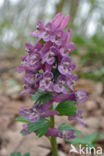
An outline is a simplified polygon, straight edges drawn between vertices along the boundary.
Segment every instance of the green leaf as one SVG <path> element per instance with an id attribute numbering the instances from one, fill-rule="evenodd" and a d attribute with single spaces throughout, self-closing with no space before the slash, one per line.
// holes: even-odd
<path id="1" fill-rule="evenodd" d="M 19 153 L 11 153 L 10 156 L 22 156 L 21 153 L 17 152 Z"/>
<path id="2" fill-rule="evenodd" d="M 36 92 L 32 97 L 33 102 L 34 101 L 37 101 L 40 97 L 42 94 L 41 92 Z"/>
<path id="3" fill-rule="evenodd" d="M 44 135 L 47 131 L 49 127 L 50 124 L 48 120 L 41 118 L 36 122 L 32 123 L 28 123 L 28 130 L 29 132 L 33 132 L 36 131 L 36 135 L 38 135 L 40 137 Z"/>
<path id="4" fill-rule="evenodd" d="M 30 156 L 30 154 L 28 153 L 26 153 L 23 155 L 19 152 L 15 153 L 11 153 L 10 156 Z"/>
<path id="5" fill-rule="evenodd" d="M 22 156 L 30 156 L 30 153 L 26 153 Z"/>
<path id="6" fill-rule="evenodd" d="M 42 118 L 40 118 L 37 122 L 31 123 L 29 121 L 28 126 L 28 128 L 29 132 L 33 132 L 43 127 L 48 124 L 49 124 L 49 121 L 46 120 Z"/>
<path id="7" fill-rule="evenodd" d="M 60 74 L 58 70 L 56 69 L 52 69 L 52 72 L 54 76 L 54 77 L 55 82 Z"/>
<path id="8" fill-rule="evenodd" d="M 44 92 L 39 92 L 39 91 L 32 96 L 32 100 L 36 101 L 38 103 L 36 104 L 40 104 L 39 105 L 44 103 L 52 99 L 52 93 Z"/>
<path id="9" fill-rule="evenodd" d="M 16 156 L 22 156 L 21 153 L 18 152 L 17 154 L 16 152 Z"/>
<path id="10" fill-rule="evenodd" d="M 77 137 L 75 137 L 75 138 L 68 141 L 67 139 L 67 141 L 72 143 L 73 144 L 78 144 L 76 145 L 81 144 L 85 146 L 86 145 L 93 146 L 95 142 L 98 138 L 99 136 L 98 132 L 96 132 L 92 134 L 89 134 L 81 138 Z"/>
<path id="11" fill-rule="evenodd" d="M 50 93 L 45 93 L 41 95 L 39 99 L 39 104 L 42 104 L 52 99 L 52 94 Z"/>
<path id="12" fill-rule="evenodd" d="M 74 101 L 61 101 L 63 102 L 59 103 L 57 107 L 56 106 L 56 110 L 61 114 L 59 115 L 66 115 L 71 116 L 76 114 L 76 107 L 74 103 Z"/>
<path id="13" fill-rule="evenodd" d="M 40 41 L 41 44 L 45 44 L 46 43 L 42 38 Z"/>
<path id="14" fill-rule="evenodd" d="M 17 117 L 16 117 L 15 121 L 23 122 L 27 122 L 25 123 L 29 122 L 25 117 L 21 116 Z"/>
<path id="15" fill-rule="evenodd" d="M 73 130 L 74 130 L 75 134 L 80 134 L 81 132 L 75 128 L 75 127 L 71 125 L 67 125 L 66 123 L 62 123 L 58 128 L 60 130 L 70 130 L 68 129 Z"/>
<path id="16" fill-rule="evenodd" d="M 45 126 L 39 129 L 36 133 L 37 136 L 40 137 L 42 137 L 45 133 L 46 135 L 47 130 L 48 132 L 49 124 L 46 124 Z"/>
<path id="17" fill-rule="evenodd" d="M 16 156 L 16 153 L 11 153 L 10 156 Z"/>

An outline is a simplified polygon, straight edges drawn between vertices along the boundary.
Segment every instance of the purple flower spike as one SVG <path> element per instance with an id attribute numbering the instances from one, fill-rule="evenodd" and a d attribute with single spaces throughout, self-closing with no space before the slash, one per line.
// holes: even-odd
<path id="1" fill-rule="evenodd" d="M 26 74 L 24 82 L 24 88 L 25 90 L 20 94 L 25 94 L 29 93 L 32 94 L 40 88 L 41 90 L 52 91 L 61 92 L 65 93 L 65 89 L 61 82 L 55 81 L 54 80 L 47 77 L 42 77 L 37 81 L 35 74 L 40 74 L 40 73 L 44 75 L 43 72 L 51 72 L 53 68 L 58 68 L 59 72 L 66 77 L 70 75 L 71 75 L 71 71 L 75 68 L 75 64 L 71 63 L 71 58 L 70 60 L 69 54 L 75 47 L 74 48 L 74 43 L 70 42 L 70 39 L 72 34 L 72 30 L 70 29 L 69 28 L 68 33 L 64 30 L 67 25 L 68 25 L 69 19 L 69 15 L 64 16 L 62 13 L 58 13 L 50 23 L 45 24 L 41 21 L 38 22 L 36 29 L 32 34 L 34 37 L 38 37 L 38 40 L 34 46 L 30 43 L 26 43 L 26 49 L 27 53 L 26 55 L 22 57 L 22 63 L 17 69 L 20 73 L 24 71 Z M 30 76 L 26 73 L 31 73 Z M 43 43 L 40 42 L 43 41 Z M 61 89 L 60 91 L 58 90 Z"/>
<path id="2" fill-rule="evenodd" d="M 80 109 L 79 109 L 76 115 L 72 116 L 69 116 L 68 119 L 71 120 L 75 120 L 79 123 L 84 126 L 87 126 L 86 123 L 85 124 L 81 118 L 82 112 L 84 112 Z"/>
<path id="3" fill-rule="evenodd" d="M 82 102 L 81 103 L 86 101 L 88 99 L 87 94 L 86 92 L 80 89 L 79 90 L 75 92 L 76 97 L 76 101 L 78 102 Z"/>
<path id="4" fill-rule="evenodd" d="M 36 94 L 35 104 L 30 108 L 26 107 L 22 107 L 20 110 L 20 114 L 27 119 L 29 123 L 33 123 L 37 121 L 42 118 L 46 118 L 57 115 L 59 116 L 60 115 L 60 111 L 61 110 L 57 111 L 53 107 L 53 103 L 59 103 L 70 100 L 77 102 L 83 102 L 87 100 L 87 96 L 86 92 L 81 90 L 75 91 L 74 87 L 74 83 L 78 80 L 78 76 L 75 74 L 73 74 L 73 70 L 75 69 L 76 65 L 71 60 L 70 54 L 75 48 L 75 46 L 73 42 L 71 42 L 72 30 L 70 29 L 69 28 L 68 33 L 65 29 L 68 25 L 70 18 L 69 14 L 65 16 L 61 13 L 58 13 L 53 19 L 53 20 L 45 24 L 40 20 L 37 24 L 36 29 L 35 31 L 31 33 L 33 37 L 37 37 L 38 38 L 36 42 L 32 45 L 31 43 L 27 43 L 25 44 L 26 48 L 26 55 L 21 58 L 22 61 L 20 66 L 16 69 L 19 73 L 24 72 L 24 78 L 23 85 L 24 91 L 21 92 L 20 95 L 25 94 L 29 94 L 34 95 L 33 98 Z M 48 136 L 58 137 L 66 139 L 70 139 L 74 138 L 74 131 L 72 130 L 61 130 L 54 128 L 50 126 L 49 128 L 48 126 L 48 130 L 45 135 Z M 70 120 L 74 120 L 74 119 L 84 126 L 86 125 L 81 119 L 82 110 L 79 110 L 76 115 L 67 117 Z M 29 133 L 27 125 L 23 125 L 23 130 L 24 134 L 31 134 Z M 40 128 L 37 134 L 41 133 Z M 40 91 L 42 91 L 42 94 L 40 94 Z M 43 99 L 39 100 L 41 99 L 43 95 Z M 49 100 L 48 97 L 48 93 L 49 95 Z M 46 97 L 46 102 L 45 99 L 45 95 Z"/>

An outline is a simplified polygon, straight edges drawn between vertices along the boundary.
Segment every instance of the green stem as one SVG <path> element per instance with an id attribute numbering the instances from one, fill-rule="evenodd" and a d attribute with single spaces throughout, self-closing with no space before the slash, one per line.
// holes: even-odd
<path id="1" fill-rule="evenodd" d="M 52 156 L 58 156 L 58 151 L 57 146 L 56 137 L 51 136 L 50 139 L 51 146 L 52 150 Z M 55 122 L 54 116 L 51 116 L 50 119 L 50 127 L 53 128 L 54 128 Z M 53 109 L 53 107 L 50 108 Z"/>

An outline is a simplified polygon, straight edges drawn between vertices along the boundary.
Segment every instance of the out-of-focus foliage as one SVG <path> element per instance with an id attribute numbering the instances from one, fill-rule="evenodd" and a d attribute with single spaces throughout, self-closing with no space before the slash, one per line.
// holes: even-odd
<path id="1" fill-rule="evenodd" d="M 23 1 L 17 0 L 0 0 L 2 1 L 2 5 L 0 5 L 0 42 L 0 46 L 3 48 L 9 47 L 15 49 L 22 48 L 22 47 L 27 39 L 30 40 L 30 36 L 29 35 L 31 31 L 33 31 L 35 26 L 38 19 L 42 19 L 46 21 L 50 19 L 57 12 L 62 12 L 65 14 L 70 14 L 71 18 L 69 26 L 73 27 L 74 31 L 79 33 L 79 35 L 87 36 L 97 32 L 99 31 L 100 32 L 104 31 L 103 23 L 104 23 L 103 11 L 104 7 L 104 0 L 53 0 L 28 0 L 21 0 Z"/>
<path id="2" fill-rule="evenodd" d="M 30 156 L 30 154 L 28 153 L 23 154 L 23 155 L 19 152 L 15 153 L 11 153 L 10 156 Z"/>
<path id="3" fill-rule="evenodd" d="M 80 77 L 91 78 L 95 80 L 104 81 L 104 58 L 103 60 L 104 56 L 104 39 L 103 41 L 104 36 L 103 35 L 95 34 L 96 35 L 91 36 L 93 37 L 87 38 L 83 36 L 75 35 L 73 38 L 74 42 L 75 42 L 77 47 L 75 51 L 75 54 L 79 54 L 79 52 L 81 52 L 80 57 L 80 62 L 81 62 L 83 66 L 87 66 L 88 68 L 89 69 L 81 73 L 79 73 L 79 75 Z"/>

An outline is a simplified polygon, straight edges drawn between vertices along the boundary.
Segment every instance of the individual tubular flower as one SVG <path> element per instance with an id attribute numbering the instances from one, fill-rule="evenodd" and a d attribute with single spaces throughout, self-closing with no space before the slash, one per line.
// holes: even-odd
<path id="1" fill-rule="evenodd" d="M 60 113 L 55 110 L 48 110 L 48 111 L 40 113 L 36 111 L 35 113 L 35 110 L 32 114 L 31 112 L 29 116 L 27 119 L 31 122 L 35 122 L 41 118 L 44 118 L 49 117 L 55 115 L 60 115 L 58 114 Z"/>
<path id="2" fill-rule="evenodd" d="M 75 137 L 74 134 L 74 130 L 60 130 L 58 133 L 58 137 L 63 138 L 69 140 L 69 139 L 73 139 Z"/>
<path id="3" fill-rule="evenodd" d="M 57 80 L 55 85 L 54 86 L 54 91 L 58 93 L 62 93 L 60 92 L 64 93 L 67 93 L 65 86 L 65 77 L 62 75 L 60 75 Z"/>
<path id="4" fill-rule="evenodd" d="M 51 81 L 53 77 L 53 74 L 50 72 L 45 72 L 43 75 L 43 79 L 40 81 L 39 88 L 44 91 L 44 90 L 51 91 L 52 91 L 53 87 L 53 82 Z"/>
<path id="5" fill-rule="evenodd" d="M 88 99 L 87 94 L 86 92 L 80 89 L 79 90 L 75 92 L 76 100 L 76 101 L 81 103 L 86 101 Z"/>
<path id="6" fill-rule="evenodd" d="M 36 69 L 39 69 L 40 65 L 40 58 L 39 53 L 36 53 L 41 49 L 42 45 L 41 43 L 37 42 L 34 46 L 29 43 L 26 43 L 26 50 L 27 54 L 24 56 L 22 56 L 22 62 L 20 66 L 18 68 L 17 66 L 17 71 L 20 73 L 24 71 L 31 71 L 35 72 Z"/>
<path id="7" fill-rule="evenodd" d="M 28 127 L 27 124 L 23 124 L 22 127 L 22 132 L 26 135 L 30 134 L 31 132 L 28 131 Z"/>
<path id="8" fill-rule="evenodd" d="M 73 91 L 72 93 L 62 94 L 58 94 L 54 93 L 53 96 L 53 101 L 56 102 L 60 103 L 61 102 L 67 100 L 71 100 L 75 101 L 76 97 L 75 98 L 75 93 Z"/>
<path id="9" fill-rule="evenodd" d="M 28 42 L 25 44 L 26 48 L 25 49 L 28 53 L 33 51 L 34 47 L 33 45 Z"/>
<path id="10" fill-rule="evenodd" d="M 54 33 L 54 29 L 55 29 L 53 25 L 51 23 L 47 23 L 49 24 L 46 24 L 44 29 L 46 29 L 41 33 L 40 38 L 41 38 L 45 41 L 47 42 L 52 40 L 51 39 L 53 38 Z"/>
<path id="11" fill-rule="evenodd" d="M 36 31 L 35 31 L 31 33 L 32 35 L 32 36 L 36 37 L 40 37 L 42 32 L 44 32 L 44 28 L 45 30 L 43 22 L 41 20 L 39 21 L 38 22 L 36 27 Z"/>
<path id="12" fill-rule="evenodd" d="M 27 107 L 22 107 L 20 110 L 20 114 L 26 118 L 28 120 L 32 122 L 35 122 L 40 119 L 40 116 L 38 112 L 37 111 Z"/>
<path id="13" fill-rule="evenodd" d="M 49 117 L 55 115 L 60 115 L 58 114 L 60 113 L 55 110 L 50 110 L 43 112 L 39 112 L 35 109 L 30 108 L 30 109 L 27 107 L 22 107 L 20 111 L 20 114 L 25 117 L 25 118 L 31 122 L 35 122 L 39 120 L 40 118 L 44 118 Z"/>
<path id="14" fill-rule="evenodd" d="M 38 104 L 36 103 L 32 106 L 34 107 L 40 112 L 45 112 L 49 110 L 49 109 L 52 105 L 54 101 L 53 97 L 52 99 L 40 105 L 36 105 Z"/>
<path id="15" fill-rule="evenodd" d="M 62 46 L 63 47 L 60 47 L 59 51 L 61 56 L 63 57 L 67 56 L 65 57 L 69 56 L 69 49 L 66 49 L 66 48 Z"/>
<path id="16" fill-rule="evenodd" d="M 37 52 L 31 54 L 27 54 L 24 58 L 22 56 L 22 64 L 17 68 L 18 72 L 28 71 L 33 72 L 35 73 L 39 68 L 40 70 L 41 65 L 40 61 L 40 57 L 39 53 L 35 53 Z"/>
<path id="17" fill-rule="evenodd" d="M 73 86 L 76 81 L 78 80 L 78 76 L 75 74 L 73 74 L 68 77 L 67 78 L 66 82 L 68 87 L 71 91 L 75 91 L 74 90 Z"/>
<path id="18" fill-rule="evenodd" d="M 69 139 L 67 140 L 74 138 L 75 136 L 74 135 L 74 131 L 72 130 L 59 130 L 55 128 L 49 128 L 46 134 L 46 136 L 51 136 L 58 137 L 66 139 Z"/>
<path id="19" fill-rule="evenodd" d="M 69 56 L 70 52 L 72 52 L 75 48 L 75 46 L 73 42 L 69 42 L 70 39 L 72 34 L 72 30 L 70 28 L 68 31 L 68 34 L 66 34 L 65 39 L 61 45 L 61 47 L 59 47 L 60 54 L 64 57 L 65 56 Z"/>
<path id="20" fill-rule="evenodd" d="M 64 40 L 66 33 L 61 30 L 57 30 L 55 33 L 55 34 L 51 41 L 57 45 L 61 45 L 63 40 Z"/>
<path id="21" fill-rule="evenodd" d="M 40 73 L 38 73 L 34 74 L 30 72 L 26 72 L 24 77 L 23 88 L 24 86 L 24 91 L 20 93 L 20 95 L 28 93 L 28 94 L 31 93 L 29 94 L 34 94 L 36 90 L 37 90 L 39 86 L 39 82 L 42 78 L 42 74 Z"/>
<path id="22" fill-rule="evenodd" d="M 87 126 L 85 122 L 81 119 L 81 116 L 83 111 L 80 109 L 79 109 L 76 115 L 72 116 L 69 116 L 68 119 L 71 120 L 75 120 L 79 123 L 84 126 Z"/>
<path id="23" fill-rule="evenodd" d="M 63 57 L 63 60 L 62 58 L 60 65 L 59 63 L 58 68 L 59 72 L 63 75 L 67 75 L 65 76 L 71 75 L 71 70 L 75 69 L 72 67 L 74 67 L 72 63 L 71 62 L 71 58 L 69 57 Z"/>
<path id="24" fill-rule="evenodd" d="M 47 51 L 42 60 L 42 63 L 46 63 L 45 62 L 50 65 L 54 65 L 53 64 L 55 61 L 55 54 L 56 56 L 55 52 L 55 48 L 53 47 L 51 47 L 48 52 Z"/>

